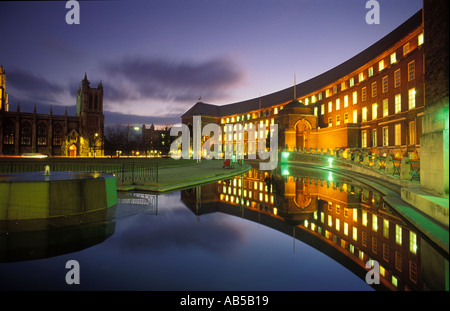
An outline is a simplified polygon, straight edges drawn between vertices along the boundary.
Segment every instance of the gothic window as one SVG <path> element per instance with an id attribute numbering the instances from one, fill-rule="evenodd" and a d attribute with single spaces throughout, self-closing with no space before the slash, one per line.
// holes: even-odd
<path id="1" fill-rule="evenodd" d="M 21 145 L 31 145 L 32 137 L 32 128 L 30 123 L 28 122 L 24 122 L 21 127 Z"/>
<path id="2" fill-rule="evenodd" d="M 95 111 L 97 111 L 98 107 L 98 97 L 99 96 L 95 95 L 94 108 Z"/>
<path id="3" fill-rule="evenodd" d="M 15 130 L 14 124 L 10 121 L 8 120 L 5 124 L 3 130 L 3 143 L 6 145 L 12 145 L 14 144 Z"/>
<path id="4" fill-rule="evenodd" d="M 40 123 L 37 128 L 37 144 L 41 146 L 43 146 L 47 145 L 47 125 L 44 123 Z"/>
<path id="5" fill-rule="evenodd" d="M 89 95 L 89 110 L 92 110 L 93 106 L 93 99 L 92 95 Z"/>
<path id="6" fill-rule="evenodd" d="M 54 125 L 53 130 L 53 145 L 56 146 L 61 146 L 63 143 L 63 130 L 61 125 L 57 123 L 57 124 Z"/>

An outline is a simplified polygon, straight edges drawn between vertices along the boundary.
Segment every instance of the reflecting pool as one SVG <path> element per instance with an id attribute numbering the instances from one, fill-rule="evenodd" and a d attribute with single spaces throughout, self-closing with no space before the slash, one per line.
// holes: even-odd
<path id="1" fill-rule="evenodd" d="M 443 253 L 385 203 L 380 193 L 354 180 L 328 172 L 301 168 L 286 170 L 280 169 L 279 174 L 268 174 L 254 169 L 243 175 L 215 183 L 158 196 L 150 193 L 122 193 L 118 195 L 118 204 L 106 210 L 56 219 L 0 222 L 0 290 L 168 290 L 172 291 L 197 290 L 271 290 L 275 291 L 328 290 L 448 290 L 448 261 Z M 80 268 L 80 284 L 70 286 L 66 282 L 66 262 L 76 259 Z M 379 284 L 367 284 L 366 279 L 367 271 L 379 271 Z"/>

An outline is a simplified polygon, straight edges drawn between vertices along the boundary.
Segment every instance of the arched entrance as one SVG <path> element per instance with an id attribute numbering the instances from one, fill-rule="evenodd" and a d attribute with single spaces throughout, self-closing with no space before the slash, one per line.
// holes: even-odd
<path id="1" fill-rule="evenodd" d="M 76 157 L 77 153 L 77 149 L 75 145 L 73 143 L 69 148 L 69 156 L 72 157 Z"/>
<path id="2" fill-rule="evenodd" d="M 295 126 L 296 134 L 296 147 L 299 149 L 309 148 L 308 138 L 308 134 L 311 129 L 311 125 L 307 120 L 303 119 L 297 122 Z"/>

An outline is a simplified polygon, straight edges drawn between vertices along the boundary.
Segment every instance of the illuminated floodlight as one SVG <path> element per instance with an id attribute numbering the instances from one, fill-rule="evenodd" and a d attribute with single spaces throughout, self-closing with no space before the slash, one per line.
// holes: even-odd
<path id="1" fill-rule="evenodd" d="M 282 152 L 282 161 L 287 161 L 288 155 L 289 157 L 289 152 Z"/>

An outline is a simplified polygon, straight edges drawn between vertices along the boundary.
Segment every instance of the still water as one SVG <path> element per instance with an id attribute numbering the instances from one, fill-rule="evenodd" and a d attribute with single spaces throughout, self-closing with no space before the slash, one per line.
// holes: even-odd
<path id="1" fill-rule="evenodd" d="M 254 169 L 241 176 L 211 184 L 157 196 L 149 193 L 120 193 L 118 206 L 99 212 L 56 219 L 0 222 L 0 290 L 167 290 L 171 291 L 198 290 L 253 290 L 257 291 L 348 290 L 364 291 L 383 290 L 448 290 L 448 260 L 420 233 L 385 204 L 381 194 L 358 182 L 329 172 L 306 169 L 292 169 L 269 175 Z M 80 284 L 70 286 L 66 282 L 68 260 L 77 260 L 80 268 Z M 369 259 L 378 262 L 380 285 L 366 283 L 366 273 L 373 268 L 365 268 Z"/>

